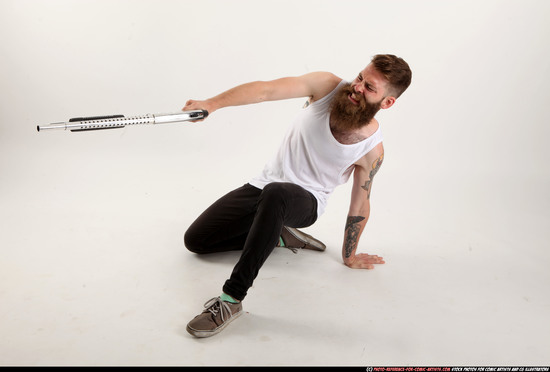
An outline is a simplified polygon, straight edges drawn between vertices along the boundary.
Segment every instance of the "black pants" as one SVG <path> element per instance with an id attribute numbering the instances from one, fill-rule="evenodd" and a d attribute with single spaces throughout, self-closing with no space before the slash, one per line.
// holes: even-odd
<path id="1" fill-rule="evenodd" d="M 290 183 L 271 183 L 262 190 L 247 184 L 229 193 L 218 200 L 200 215 L 188 229 L 184 237 L 186 247 L 191 251 L 200 254 L 237 250 L 242 250 L 241 256 L 230 277 L 223 286 L 223 291 L 237 300 L 243 300 L 257 275 L 261 267 L 278 242 L 283 226 L 296 227 L 307 227 L 313 224 L 317 218 L 317 200 L 312 194 L 301 187 Z"/>

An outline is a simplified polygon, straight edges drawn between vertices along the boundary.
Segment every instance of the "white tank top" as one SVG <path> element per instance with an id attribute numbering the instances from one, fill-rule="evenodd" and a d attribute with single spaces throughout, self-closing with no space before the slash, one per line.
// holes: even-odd
<path id="1" fill-rule="evenodd" d="M 331 93 L 319 100 L 312 103 L 300 112 L 287 132 L 277 153 L 266 165 L 261 174 L 250 181 L 251 185 L 262 189 L 268 184 L 274 182 L 288 182 L 297 184 L 313 194 L 318 202 L 318 217 L 324 212 L 329 197 L 336 187 L 347 182 L 354 169 L 353 164 L 370 151 L 383 140 L 380 126 L 371 136 L 356 144 L 346 145 L 339 143 L 332 134 L 329 123 L 330 115 L 330 103 L 335 94 L 346 82 L 342 81 Z"/>

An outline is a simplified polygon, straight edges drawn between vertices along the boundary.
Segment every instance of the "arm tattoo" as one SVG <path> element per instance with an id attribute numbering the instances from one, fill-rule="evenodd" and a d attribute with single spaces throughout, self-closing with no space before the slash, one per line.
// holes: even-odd
<path id="1" fill-rule="evenodd" d="M 371 170 L 369 176 L 369 180 L 367 180 L 363 186 L 361 186 L 363 189 L 367 191 L 367 199 L 370 199 L 371 189 L 372 182 L 374 177 L 378 171 L 383 161 L 383 159 L 384 155 L 382 154 L 372 165 Z"/>
<path id="2" fill-rule="evenodd" d="M 349 258 L 356 247 L 358 242 L 360 227 L 359 222 L 363 221 L 366 217 L 358 216 L 348 216 L 345 229 L 345 257 Z"/>

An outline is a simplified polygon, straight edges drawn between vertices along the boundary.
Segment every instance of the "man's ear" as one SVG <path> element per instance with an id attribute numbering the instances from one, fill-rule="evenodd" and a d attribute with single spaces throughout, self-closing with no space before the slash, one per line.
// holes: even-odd
<path id="1" fill-rule="evenodd" d="M 391 107 L 395 103 L 396 99 L 396 98 L 392 96 L 389 96 L 384 98 L 380 106 L 381 109 L 387 109 Z"/>

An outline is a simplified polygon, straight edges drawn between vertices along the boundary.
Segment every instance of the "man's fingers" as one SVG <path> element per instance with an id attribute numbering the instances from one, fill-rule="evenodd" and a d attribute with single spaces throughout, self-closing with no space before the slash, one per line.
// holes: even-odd
<path id="1" fill-rule="evenodd" d="M 197 108 L 194 100 L 188 100 L 182 110 L 182 111 L 186 111 L 195 109 Z"/>
<path id="2" fill-rule="evenodd" d="M 357 255 L 360 259 L 370 264 L 381 264 L 385 263 L 384 259 L 383 258 L 376 255 L 360 254 L 358 255 Z"/>

